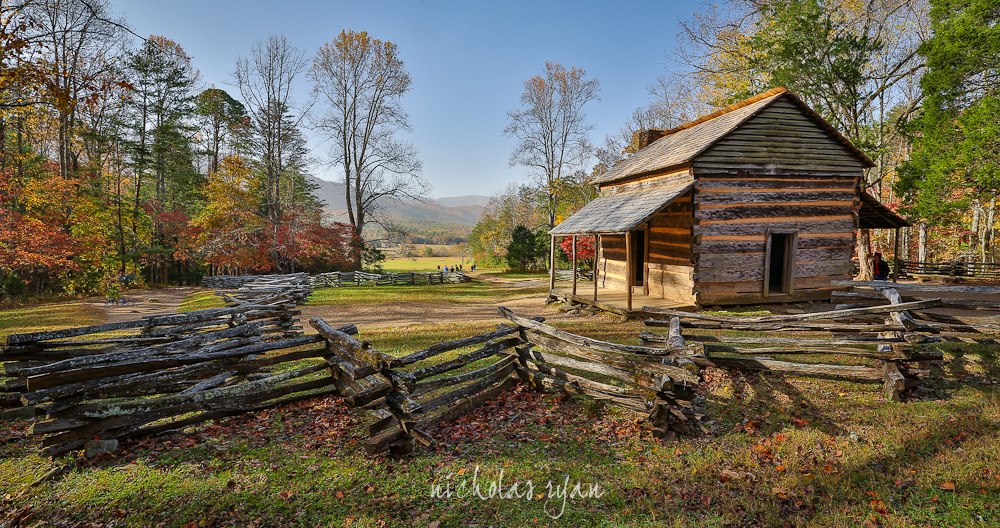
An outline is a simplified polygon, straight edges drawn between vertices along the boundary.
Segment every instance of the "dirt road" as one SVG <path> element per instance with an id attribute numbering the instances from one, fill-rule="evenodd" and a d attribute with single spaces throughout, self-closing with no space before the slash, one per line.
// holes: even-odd
<path id="1" fill-rule="evenodd" d="M 125 296 L 126 304 L 112 304 L 97 298 L 87 303 L 95 310 L 99 311 L 105 315 L 106 322 L 110 323 L 137 319 L 144 316 L 174 313 L 178 312 L 182 301 L 191 293 L 200 289 L 193 287 L 172 287 L 174 288 L 134 290 L 127 291 Z"/>

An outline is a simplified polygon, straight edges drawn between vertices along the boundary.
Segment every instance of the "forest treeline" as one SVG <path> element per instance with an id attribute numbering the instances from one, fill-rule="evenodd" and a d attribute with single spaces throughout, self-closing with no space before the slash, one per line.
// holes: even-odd
<path id="1" fill-rule="evenodd" d="M 523 166 L 534 177 L 529 183 L 511 186 L 493 197 L 469 241 L 479 262 L 503 262 L 515 228 L 521 225 L 540 233 L 587 202 L 593 191 L 587 183 L 636 150 L 637 132 L 647 129 L 668 129 L 779 85 L 793 91 L 876 162 L 865 174 L 865 190 L 913 221 L 914 227 L 903 231 L 902 258 L 912 260 L 997 262 L 997 200 L 1000 189 L 1000 2 L 991 0 L 734 0 L 703 6 L 694 17 L 682 23 L 677 46 L 665 59 L 675 67 L 652 82 L 649 103 L 636 109 L 618 131 L 595 145 L 584 109 L 599 96 L 598 83 L 579 68 L 548 64 L 544 73 L 526 82 L 521 107 L 511 111 L 507 132 L 521 142 L 511 156 L 511 166 Z M 869 255 L 874 251 L 892 252 L 891 232 L 860 230 L 858 252 L 862 278 L 870 277 Z M 542 266 L 546 257 L 540 250 L 535 260 Z"/>
<path id="2" fill-rule="evenodd" d="M 383 224 L 377 205 L 380 198 L 414 196 L 422 186 L 419 161 L 412 146 L 394 136 L 408 126 L 399 102 L 411 83 L 394 44 L 346 29 L 310 56 L 279 34 L 259 41 L 234 63 L 230 91 L 204 84 L 182 44 L 162 35 L 139 36 L 102 0 L 0 0 L 0 296 L 42 292 L 107 293 L 113 296 L 123 283 L 147 284 L 190 283 L 209 273 L 322 271 L 357 268 L 371 251 L 363 243 L 366 225 Z M 343 148 L 333 148 L 329 162 L 345 174 L 348 223 L 329 222 L 306 176 L 313 161 L 303 132 L 306 126 Z M 295 93 L 304 80 L 312 88 L 309 94 Z"/>

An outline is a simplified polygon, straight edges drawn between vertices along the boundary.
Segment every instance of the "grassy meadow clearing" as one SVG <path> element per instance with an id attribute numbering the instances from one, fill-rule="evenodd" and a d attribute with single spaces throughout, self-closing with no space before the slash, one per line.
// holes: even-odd
<path id="1" fill-rule="evenodd" d="M 29 488 L 45 471 L 76 460 L 71 456 L 50 460 L 36 455 L 37 442 L 26 435 L 27 421 L 1 422 L 0 472 L 0 522 L 12 525 L 252 526 L 996 526 L 1000 518 L 1000 398 L 994 381 L 1000 376 L 995 347 L 980 347 L 947 355 L 938 400 L 902 404 L 885 402 L 880 385 L 708 369 L 702 389 L 712 432 L 707 436 L 660 444 L 640 429 L 642 416 L 578 397 L 536 393 L 521 387 L 451 423 L 430 431 L 439 443 L 403 459 L 364 455 L 363 444 L 371 418 L 334 396 L 216 421 L 169 436 L 126 442 L 118 454 L 80 461 L 63 476 Z M 302 310 L 304 319 L 317 314 L 334 323 L 356 322 L 362 339 L 389 354 L 402 355 L 438 342 L 488 331 L 501 322 L 495 306 L 508 305 L 524 315 L 543 315 L 556 327 L 609 341 L 636 343 L 642 322 L 567 315 L 543 305 L 543 286 L 519 279 L 421 287 L 334 288 L 317 290 Z M 4 332 L 50 325 L 52 320 L 99 322 L 70 303 L 40 306 L 28 316 L 0 311 Z M 189 310 L 217 303 L 211 292 L 194 292 L 181 305 Z M 489 485 L 502 481 L 502 488 L 532 489 L 528 494 L 489 498 Z M 562 498 L 564 484 L 580 484 L 581 496 Z M 469 350 L 444 354 L 443 361 Z"/>

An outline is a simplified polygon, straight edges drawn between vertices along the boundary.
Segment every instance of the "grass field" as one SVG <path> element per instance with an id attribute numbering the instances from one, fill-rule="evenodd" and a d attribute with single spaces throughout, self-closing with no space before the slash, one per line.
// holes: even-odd
<path id="1" fill-rule="evenodd" d="M 0 310 L 0 340 L 13 333 L 21 333 L 43 331 L 75 326 L 83 326 L 103 323 L 103 315 L 82 301 L 69 301 Z"/>
<path id="2" fill-rule="evenodd" d="M 176 435 L 129 443 L 118 456 L 85 462 L 63 477 L 30 489 L 25 486 L 69 457 L 53 461 L 36 456 L 34 440 L 23 439 L 26 422 L 0 423 L 0 430 L 13 440 L 0 444 L 0 524 L 19 515 L 32 523 L 146 526 L 733 526 L 997 526 L 1000 519 L 1000 404 L 997 385 L 957 383 L 966 376 L 998 378 L 997 347 L 982 347 L 948 355 L 938 400 L 902 404 L 885 402 L 880 385 L 708 370 L 703 389 L 712 434 L 661 444 L 640 431 L 640 415 L 598 405 L 587 399 L 515 390 L 467 416 L 431 432 L 440 443 L 402 459 L 365 456 L 361 447 L 371 418 L 331 397 L 223 420 Z M 350 318 L 389 304 L 418 307 L 444 303 L 503 302 L 517 295 L 541 293 L 539 288 L 502 288 L 477 282 L 426 288 L 403 287 L 321 289 L 303 310 L 331 310 Z M 456 323 L 433 321 L 408 325 L 364 323 L 360 337 L 397 356 L 442 341 L 493 329 L 492 322 Z M 614 341 L 634 343 L 642 323 L 582 317 L 554 322 L 561 328 Z M 505 488 L 516 482 L 535 486 L 527 497 L 482 499 L 474 494 L 433 499 L 431 485 L 478 481 L 483 494 L 502 476 Z M 31 324 L 77 313 L 78 308 L 52 306 L 23 319 L 0 311 L 0 324 Z M 563 499 L 546 484 L 599 484 L 602 495 Z M 192 295 L 187 306 L 200 306 L 206 298 Z"/>
<path id="3" fill-rule="evenodd" d="M 179 307 L 179 312 L 187 312 L 212 308 L 217 308 L 225 306 L 221 298 L 212 291 L 200 291 L 187 296 Z"/>
<path id="4" fill-rule="evenodd" d="M 495 300 L 499 302 L 507 298 L 529 294 L 541 294 L 547 290 L 543 287 L 498 289 L 494 284 L 477 281 L 462 283 L 438 285 L 411 285 L 358 287 L 352 286 L 337 288 L 323 288 L 316 291 L 309 297 L 309 306 L 328 305 L 352 305 L 365 304 L 378 305 L 397 302 L 437 302 L 455 304 L 478 301 Z"/>
<path id="5" fill-rule="evenodd" d="M 459 257 L 395 257 L 393 258 L 388 258 L 383 263 L 384 271 L 391 272 L 426 271 L 437 271 L 442 270 L 446 266 L 451 267 L 462 263 L 464 268 L 467 272 L 472 264 L 467 261 L 464 265 Z"/>

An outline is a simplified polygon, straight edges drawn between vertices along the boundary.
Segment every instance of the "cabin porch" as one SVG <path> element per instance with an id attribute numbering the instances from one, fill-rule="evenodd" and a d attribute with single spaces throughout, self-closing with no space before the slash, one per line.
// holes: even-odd
<path id="1" fill-rule="evenodd" d="M 598 287 L 595 295 L 592 281 L 580 281 L 576 295 L 573 294 L 572 287 L 559 285 L 550 290 L 550 295 L 555 297 L 564 302 L 572 302 L 592 306 L 598 309 L 620 315 L 627 318 L 637 318 L 649 315 L 640 308 L 644 306 L 666 309 L 689 310 L 695 310 L 694 305 L 673 299 L 643 295 L 641 286 L 635 287 L 632 296 L 632 309 L 629 308 L 627 292 L 621 289 Z"/>

